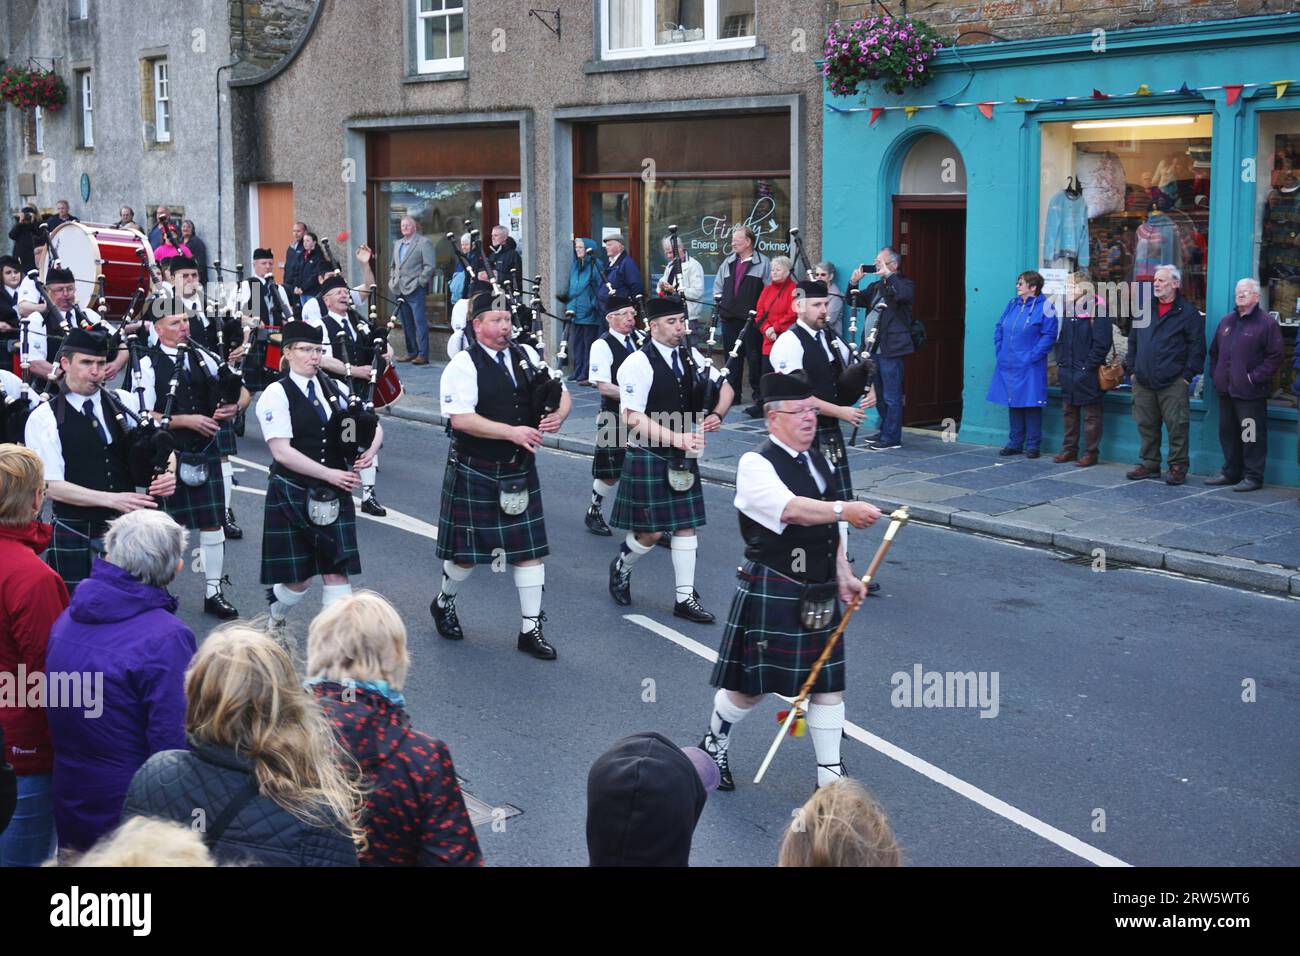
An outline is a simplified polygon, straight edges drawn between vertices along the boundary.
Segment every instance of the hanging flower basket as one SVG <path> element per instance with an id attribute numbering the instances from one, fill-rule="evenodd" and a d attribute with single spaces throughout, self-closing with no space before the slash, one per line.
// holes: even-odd
<path id="1" fill-rule="evenodd" d="M 68 99 L 68 88 L 63 79 L 52 71 L 12 65 L 0 73 L 0 99 L 22 109 L 38 107 L 51 111 L 56 111 L 65 105 Z"/>
<path id="2" fill-rule="evenodd" d="M 935 30 L 923 21 L 909 17 L 873 16 L 848 23 L 837 21 L 830 26 L 824 48 L 824 72 L 831 94 L 843 96 L 870 92 L 872 82 L 881 81 L 885 92 L 901 94 L 908 88 L 921 88 L 933 77 L 930 65 L 943 44 Z"/>

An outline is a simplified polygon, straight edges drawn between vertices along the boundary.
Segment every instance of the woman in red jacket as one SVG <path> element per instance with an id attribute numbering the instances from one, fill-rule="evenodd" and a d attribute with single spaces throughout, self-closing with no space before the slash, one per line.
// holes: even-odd
<path id="1" fill-rule="evenodd" d="M 757 306 L 757 320 L 762 338 L 762 353 L 764 357 L 764 373 L 773 371 L 768 357 L 777 338 L 795 323 L 796 319 L 793 302 L 797 284 L 791 275 L 792 265 L 790 258 L 778 256 L 771 259 L 771 281 L 764 289 L 759 298 Z"/>
<path id="2" fill-rule="evenodd" d="M 11 675 L 17 700 L 0 702 L 0 722 L 6 747 L 0 765 L 8 761 L 17 775 L 17 806 L 9 826 L 0 837 L 0 866 L 38 866 L 52 855 L 54 831 L 51 796 L 52 750 L 42 702 L 27 700 L 44 668 L 50 628 L 69 603 L 68 590 L 58 575 L 37 556 L 48 548 L 53 528 L 37 521 L 44 495 L 44 468 L 41 459 L 32 451 L 11 443 L 0 445 L 0 674 Z"/>

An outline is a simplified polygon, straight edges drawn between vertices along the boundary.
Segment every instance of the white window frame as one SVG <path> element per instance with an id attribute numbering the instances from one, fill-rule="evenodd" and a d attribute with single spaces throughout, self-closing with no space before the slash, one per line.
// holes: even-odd
<path id="1" fill-rule="evenodd" d="M 641 35 L 644 41 L 642 46 L 633 48 L 611 49 L 611 37 L 612 19 L 610 9 L 611 0 L 601 0 L 601 59 L 606 60 L 629 59 L 690 53 L 710 52 L 753 48 L 757 44 L 758 13 L 756 0 L 754 4 L 754 35 L 734 38 L 719 38 L 719 0 L 704 0 L 704 24 L 705 36 L 703 40 L 660 45 L 655 43 L 658 30 L 655 21 L 655 0 L 641 0 Z"/>
<path id="2" fill-rule="evenodd" d="M 170 143 L 172 139 L 169 70 L 168 60 L 164 57 L 156 59 L 152 62 L 154 104 L 154 138 L 156 143 Z"/>
<path id="3" fill-rule="evenodd" d="M 44 154 L 43 114 L 43 108 L 39 106 L 33 107 L 33 152 L 36 154 Z"/>
<path id="4" fill-rule="evenodd" d="M 80 71 L 79 84 L 79 93 L 81 100 L 81 147 L 86 148 L 94 148 L 93 103 L 93 86 L 92 71 L 88 69 Z"/>
<path id="5" fill-rule="evenodd" d="M 458 6 L 436 11 L 421 12 L 421 0 L 407 0 L 412 4 L 415 46 L 416 70 L 418 74 L 426 74 L 465 71 L 465 56 L 430 59 L 425 48 L 424 21 L 431 19 L 449 21 L 452 16 L 459 15 L 462 21 L 462 38 L 466 38 L 466 0 L 447 0 L 447 4 L 459 2 Z"/>
<path id="6" fill-rule="evenodd" d="M 76 16 L 72 19 L 83 20 L 89 19 L 89 0 L 76 0 Z"/>

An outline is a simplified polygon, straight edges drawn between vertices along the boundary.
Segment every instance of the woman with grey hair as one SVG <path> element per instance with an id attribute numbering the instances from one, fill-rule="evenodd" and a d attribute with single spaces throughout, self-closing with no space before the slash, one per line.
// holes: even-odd
<path id="1" fill-rule="evenodd" d="M 844 292 L 834 283 L 834 265 L 828 261 L 819 261 L 814 267 L 813 280 L 825 282 L 829 295 L 827 307 L 827 328 L 842 338 L 844 334 L 844 327 L 842 321 L 845 308 Z"/>
<path id="2" fill-rule="evenodd" d="M 177 600 L 166 589 L 183 567 L 187 532 L 164 512 L 138 509 L 111 522 L 105 540 L 106 558 L 94 562 L 90 577 L 81 582 L 71 603 L 52 628 L 46 656 L 46 674 L 59 675 L 68 691 L 49 703 L 47 713 L 54 750 L 52 797 L 59 847 L 84 851 L 116 827 L 130 780 L 151 754 L 164 750 L 186 749 L 184 675 L 197 646 L 193 632 L 175 615 Z"/>

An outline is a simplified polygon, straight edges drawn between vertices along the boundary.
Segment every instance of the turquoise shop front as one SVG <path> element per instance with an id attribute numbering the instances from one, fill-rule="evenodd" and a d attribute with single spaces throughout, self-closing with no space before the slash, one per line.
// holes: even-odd
<path id="1" fill-rule="evenodd" d="M 1298 485 L 1296 403 L 1290 388 L 1300 296 L 1300 13 L 946 48 L 934 62 L 932 83 L 902 96 L 877 91 L 847 98 L 824 91 L 822 249 L 842 279 L 886 244 L 901 248 L 904 273 L 919 283 L 918 306 L 931 286 L 949 291 L 928 297 L 929 321 L 952 334 L 935 337 L 906 365 L 907 424 L 959 423 L 960 440 L 1000 446 L 1007 438 L 1007 410 L 984 400 L 994 366 L 993 329 L 1023 270 L 1041 271 L 1054 289 L 1069 274 L 1091 283 L 1115 314 L 1142 314 L 1155 264 L 1174 263 L 1183 273 L 1183 293 L 1206 314 L 1206 342 L 1233 305 L 1236 282 L 1249 276 L 1261 282 L 1261 305 L 1282 327 L 1286 355 L 1268 406 L 1267 484 Z M 1190 434 L 1192 472 L 1210 474 L 1223 463 L 1218 438 L 1218 401 L 1208 380 L 1194 382 Z M 1105 394 L 1103 460 L 1138 462 L 1138 441 L 1127 387 Z M 1051 386 L 1044 416 L 1044 452 L 1059 449 L 1063 427 L 1059 391 Z"/>

